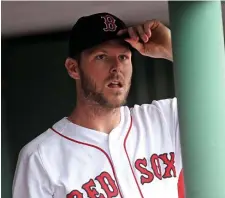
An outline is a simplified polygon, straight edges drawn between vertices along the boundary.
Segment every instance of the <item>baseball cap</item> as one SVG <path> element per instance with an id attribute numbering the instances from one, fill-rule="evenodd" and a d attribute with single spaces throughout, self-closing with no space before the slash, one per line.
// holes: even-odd
<path id="1" fill-rule="evenodd" d="M 73 27 L 70 35 L 69 44 L 69 57 L 74 57 L 78 54 L 82 52 L 82 51 L 93 47 L 110 40 L 129 38 L 128 33 L 120 36 L 117 35 L 118 31 L 119 31 L 126 28 L 125 24 L 122 20 L 115 16 L 109 13 L 101 13 L 93 14 L 88 16 L 84 16 L 78 19 L 76 23 Z"/>

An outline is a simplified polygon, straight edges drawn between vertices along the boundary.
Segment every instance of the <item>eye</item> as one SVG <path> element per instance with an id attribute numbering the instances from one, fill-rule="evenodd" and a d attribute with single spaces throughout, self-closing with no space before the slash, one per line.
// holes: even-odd
<path id="1" fill-rule="evenodd" d="M 108 57 L 104 54 L 99 54 L 101 55 L 98 55 L 94 58 L 97 60 L 104 60 Z"/>
<path id="2" fill-rule="evenodd" d="M 121 55 L 120 54 L 119 59 L 123 61 L 128 59 L 130 58 L 126 55 Z"/>

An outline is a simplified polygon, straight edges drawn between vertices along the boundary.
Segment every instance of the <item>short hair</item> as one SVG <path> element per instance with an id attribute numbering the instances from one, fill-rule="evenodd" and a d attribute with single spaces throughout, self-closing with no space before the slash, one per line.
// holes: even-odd
<path id="1" fill-rule="evenodd" d="M 81 62 L 81 53 L 78 53 L 78 54 L 74 56 L 74 58 L 78 63 L 79 66 Z"/>

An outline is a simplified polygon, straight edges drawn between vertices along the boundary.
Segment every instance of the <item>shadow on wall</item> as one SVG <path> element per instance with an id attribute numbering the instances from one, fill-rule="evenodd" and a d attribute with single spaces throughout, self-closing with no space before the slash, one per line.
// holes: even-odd
<path id="1" fill-rule="evenodd" d="M 12 180 L 19 152 L 23 146 L 48 128 L 54 123 L 63 117 L 67 116 L 72 110 L 75 105 L 75 99 L 76 95 L 74 82 L 67 74 L 63 64 L 67 55 L 68 35 L 68 31 L 55 34 L 43 35 L 6 39 L 2 38 L 2 134 L 2 178 L 4 178 L 4 182 L 2 182 L 2 197 L 7 198 L 11 197 Z M 133 63 L 134 71 L 131 89 L 128 99 L 128 105 L 132 106 L 135 104 L 149 103 L 153 100 L 174 97 L 173 70 L 170 61 L 154 59 L 141 56 L 138 52 L 133 55 Z"/>

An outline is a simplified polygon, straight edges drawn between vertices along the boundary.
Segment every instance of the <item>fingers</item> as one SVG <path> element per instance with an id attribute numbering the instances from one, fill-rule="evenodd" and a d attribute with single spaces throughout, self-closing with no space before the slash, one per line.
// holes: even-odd
<path id="1" fill-rule="evenodd" d="M 127 33 L 128 33 L 130 38 L 136 41 L 140 40 L 139 39 L 139 37 L 137 33 L 133 27 L 129 27 L 129 28 L 121 30 L 116 34 L 120 36 Z"/>
<path id="2" fill-rule="evenodd" d="M 133 39 L 135 41 L 141 40 L 145 42 L 147 42 L 149 37 L 147 35 L 144 30 L 144 27 L 142 26 L 137 26 L 135 27 L 130 27 L 126 29 L 122 30 L 121 30 L 116 34 L 121 35 L 122 35 L 128 32 L 129 35 L 131 39 Z M 149 33 L 148 34 L 149 36 Z"/>
<path id="3" fill-rule="evenodd" d="M 152 31 L 157 28 L 160 24 L 160 22 L 159 21 L 154 19 L 155 20 L 150 20 L 145 22 L 145 23 L 140 26 L 137 26 L 138 31 L 143 41 L 148 42 L 149 39 L 152 35 Z M 143 40 L 146 39 L 147 36 L 147 39 L 148 40 Z M 146 36 L 142 36 L 145 34 Z"/>
<path id="4" fill-rule="evenodd" d="M 151 34 L 150 23 L 144 23 L 144 30 L 146 34 L 148 37 L 149 39 L 151 36 Z"/>
<path id="5" fill-rule="evenodd" d="M 124 30 L 120 30 L 117 34 L 118 36 L 119 34 L 119 36 L 124 34 L 128 32 L 128 29 L 122 29 Z"/>
<path id="6" fill-rule="evenodd" d="M 128 29 L 120 30 L 118 33 L 118 35 L 123 35 L 121 34 L 129 33 L 130 38 L 136 41 L 140 40 L 144 42 L 144 43 L 148 42 L 148 41 L 152 34 L 152 30 L 153 30 L 158 27 L 159 23 L 159 21 L 155 20 L 149 20 L 151 21 L 146 21 L 144 24 L 132 27 L 126 28 Z"/>
<path id="7" fill-rule="evenodd" d="M 138 35 L 136 31 L 133 27 L 129 27 L 128 30 L 128 34 L 129 32 L 130 38 L 131 38 L 136 41 L 140 39 L 139 38 Z"/>
<path id="8" fill-rule="evenodd" d="M 142 41 L 147 42 L 148 42 L 149 37 L 146 32 L 144 26 L 145 25 L 139 25 L 141 26 L 137 26 L 136 28 L 140 38 L 141 38 Z"/>
<path id="9" fill-rule="evenodd" d="M 128 28 L 128 32 L 131 38 L 135 40 L 140 40 L 144 42 L 144 43 L 148 42 L 148 41 L 151 36 L 151 24 L 146 22 L 146 23 L 137 26 L 131 27 Z"/>

